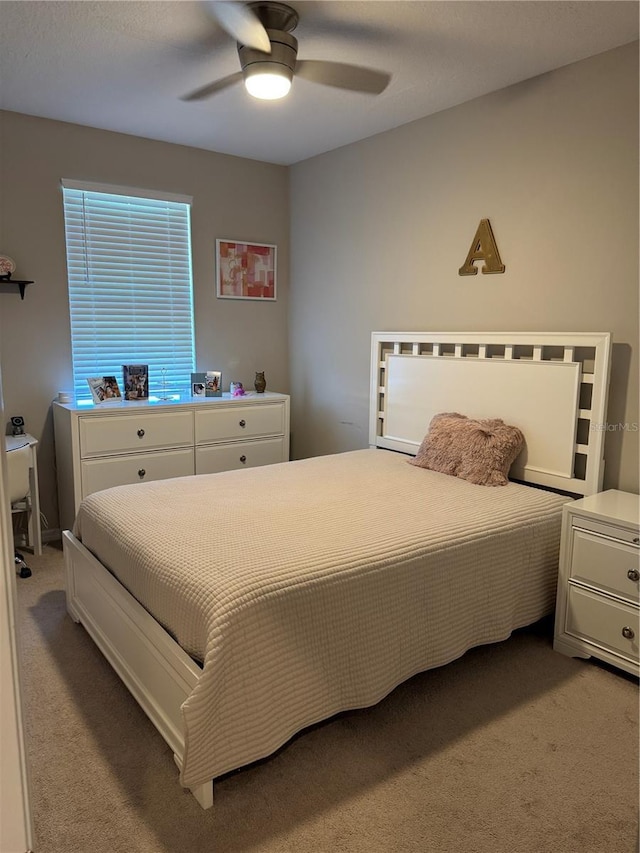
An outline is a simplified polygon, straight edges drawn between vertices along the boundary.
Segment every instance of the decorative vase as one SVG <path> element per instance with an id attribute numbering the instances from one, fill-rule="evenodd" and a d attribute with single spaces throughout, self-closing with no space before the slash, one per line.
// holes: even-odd
<path id="1" fill-rule="evenodd" d="M 266 387 L 266 383 L 265 376 L 264 372 L 256 372 L 254 386 L 257 393 L 264 393 Z"/>

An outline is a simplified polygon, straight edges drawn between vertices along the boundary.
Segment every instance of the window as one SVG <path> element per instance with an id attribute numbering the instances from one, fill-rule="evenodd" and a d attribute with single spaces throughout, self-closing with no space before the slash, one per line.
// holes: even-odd
<path id="1" fill-rule="evenodd" d="M 63 190 L 75 399 L 92 399 L 86 379 L 92 376 L 115 375 L 121 385 L 123 364 L 149 364 L 149 396 L 174 396 L 187 390 L 194 364 L 193 306 L 190 231 L 190 199 L 141 191 L 62 180 Z"/>

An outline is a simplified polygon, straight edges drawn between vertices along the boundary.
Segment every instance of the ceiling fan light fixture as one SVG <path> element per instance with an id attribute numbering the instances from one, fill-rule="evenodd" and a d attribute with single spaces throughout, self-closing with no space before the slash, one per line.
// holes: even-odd
<path id="1" fill-rule="evenodd" d="M 285 97 L 291 88 L 293 74 L 287 67 L 268 62 L 264 63 L 255 63 L 249 68 L 245 70 L 245 87 L 249 94 L 256 98 L 266 100 L 275 100 Z"/>
<path id="2" fill-rule="evenodd" d="M 266 100 L 275 100 L 286 96 L 290 89 L 296 65 L 298 44 L 296 39 L 290 33 L 278 30 L 267 29 L 272 52 L 268 54 L 245 45 L 238 44 L 238 53 L 244 77 L 245 87 L 252 96 Z"/>
<path id="3" fill-rule="evenodd" d="M 182 97 L 187 101 L 197 101 L 215 94 L 243 79 L 247 90 L 253 97 L 266 100 L 276 100 L 285 97 L 290 90 L 293 77 L 298 76 L 309 81 L 353 92 L 377 95 L 383 93 L 392 75 L 382 71 L 335 61 L 297 59 L 298 43 L 292 32 L 298 24 L 298 13 L 287 4 L 270 0 L 255 0 L 247 3 L 231 2 L 209 2 L 208 6 L 223 29 L 236 39 L 241 71 L 225 76 Z"/>

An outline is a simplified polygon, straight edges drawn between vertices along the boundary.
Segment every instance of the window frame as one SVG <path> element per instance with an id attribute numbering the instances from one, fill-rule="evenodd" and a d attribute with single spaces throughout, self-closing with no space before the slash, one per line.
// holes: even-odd
<path id="1" fill-rule="evenodd" d="M 190 373 L 195 370 L 195 328 L 192 263 L 191 215 L 192 197 L 168 192 L 65 179 L 61 179 L 62 188 L 74 393 L 77 404 L 90 403 L 92 399 L 87 379 L 92 376 L 115 375 L 122 390 L 122 365 L 127 364 L 149 364 L 149 399 L 177 399 L 190 388 Z M 152 304 L 159 331 L 152 327 L 149 310 Z M 113 273 L 106 265 L 112 261 Z"/>

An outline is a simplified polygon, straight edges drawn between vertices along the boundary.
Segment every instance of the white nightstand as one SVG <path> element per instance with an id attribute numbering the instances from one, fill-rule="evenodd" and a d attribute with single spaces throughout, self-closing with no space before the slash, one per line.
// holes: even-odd
<path id="1" fill-rule="evenodd" d="M 639 622 L 640 532 L 639 528 L 640 496 L 614 490 L 610 490 L 564 505 L 556 611 L 554 649 L 566 655 L 586 658 L 594 656 L 637 676 L 640 672 L 639 661 L 640 626 Z"/>

